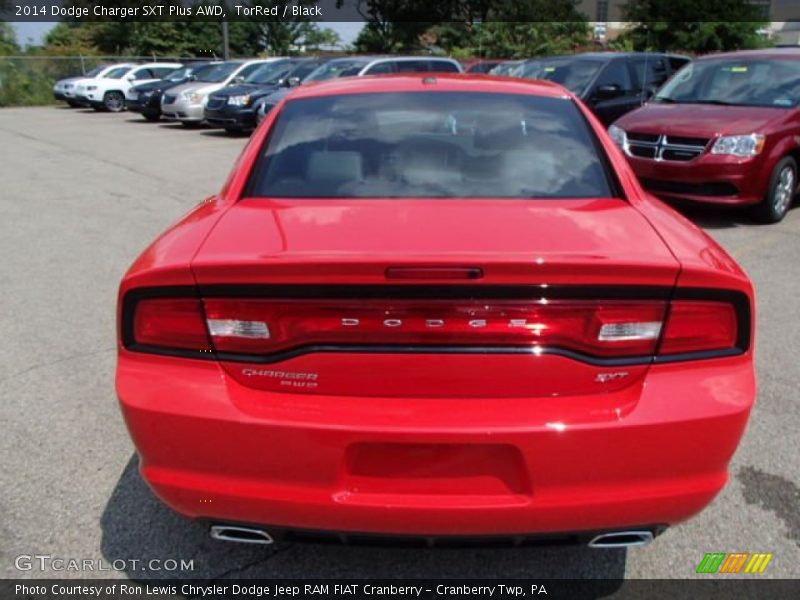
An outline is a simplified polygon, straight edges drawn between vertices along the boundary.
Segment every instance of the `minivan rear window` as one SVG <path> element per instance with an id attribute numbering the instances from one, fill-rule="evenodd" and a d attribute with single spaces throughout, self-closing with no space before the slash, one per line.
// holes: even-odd
<path id="1" fill-rule="evenodd" d="M 612 193 L 604 160 L 588 124 L 572 100 L 529 95 L 467 92 L 412 92 L 335 95 L 291 100 L 283 108 L 252 173 L 247 192 L 252 196 L 296 198 L 396 198 L 419 197 L 454 198 L 564 198 L 609 197 Z"/>

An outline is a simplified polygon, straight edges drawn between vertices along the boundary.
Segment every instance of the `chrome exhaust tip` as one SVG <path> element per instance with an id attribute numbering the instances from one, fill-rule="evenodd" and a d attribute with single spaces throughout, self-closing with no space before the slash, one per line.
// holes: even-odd
<path id="1" fill-rule="evenodd" d="M 273 537 L 267 532 L 263 530 L 255 528 L 237 526 L 219 525 L 213 525 L 210 529 L 210 537 L 213 539 L 230 542 L 269 545 L 274 543 Z"/>
<path id="2" fill-rule="evenodd" d="M 614 548 L 631 547 L 647 545 L 654 540 L 654 535 L 652 531 L 624 531 L 601 534 L 595 537 L 589 542 L 588 546 L 592 548 Z"/>

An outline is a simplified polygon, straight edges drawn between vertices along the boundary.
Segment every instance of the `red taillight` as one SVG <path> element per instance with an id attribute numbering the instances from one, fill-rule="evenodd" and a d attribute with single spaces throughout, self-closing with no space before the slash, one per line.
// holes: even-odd
<path id="1" fill-rule="evenodd" d="M 728 301 L 674 299 L 671 304 L 660 300 L 583 300 L 542 298 L 535 300 L 457 299 L 341 299 L 319 300 L 212 298 L 145 298 L 131 303 L 132 319 L 123 319 L 123 343 L 144 350 L 186 350 L 199 355 L 215 350 L 223 354 L 266 355 L 313 347 L 402 347 L 475 348 L 528 348 L 531 352 L 559 350 L 602 359 L 662 357 L 731 350 L 748 345 L 740 340 L 741 324 L 736 307 Z"/>
<path id="2" fill-rule="evenodd" d="M 332 345 L 502 347 L 559 348 L 598 357 L 648 356 L 653 354 L 659 337 L 666 307 L 664 301 L 627 301 L 541 300 L 533 301 L 483 300 L 285 300 L 205 299 L 205 310 L 214 347 L 219 352 L 261 354 L 278 352 L 300 347 Z"/>
<path id="3" fill-rule="evenodd" d="M 141 300 L 137 303 L 133 326 L 133 334 L 135 343 L 142 345 L 166 348 L 176 348 L 192 350 L 199 352 L 211 350 L 207 334 L 201 302 L 195 299 L 159 298 Z"/>
<path id="4" fill-rule="evenodd" d="M 659 355 L 681 354 L 729 349 L 736 346 L 738 335 L 738 320 L 734 306 L 726 302 L 677 300 L 671 303 L 669 315 L 659 351 Z"/>

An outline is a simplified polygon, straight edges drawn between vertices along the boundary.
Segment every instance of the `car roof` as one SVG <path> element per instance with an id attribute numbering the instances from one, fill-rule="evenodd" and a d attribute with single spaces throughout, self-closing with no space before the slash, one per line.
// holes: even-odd
<path id="1" fill-rule="evenodd" d="M 396 61 L 401 62 L 405 61 L 426 60 L 438 60 L 457 63 L 458 61 L 449 57 L 437 56 L 428 56 L 430 55 L 420 56 L 409 55 L 403 56 L 394 56 L 389 55 L 385 56 L 372 57 L 372 62 L 379 61 Z"/>
<path id="2" fill-rule="evenodd" d="M 689 59 L 689 57 L 680 54 L 656 52 L 621 52 L 611 51 L 609 52 L 587 52 L 574 54 L 554 55 L 535 57 L 526 60 L 526 62 L 531 62 L 539 60 L 556 60 L 585 59 L 603 61 L 608 61 L 619 58 L 656 57 L 673 57 Z"/>
<path id="3" fill-rule="evenodd" d="M 725 59 L 746 59 L 779 58 L 792 58 L 800 60 L 800 51 L 795 48 L 766 48 L 768 49 L 748 50 L 712 54 L 699 57 L 695 60 L 700 60 L 704 61 L 708 60 Z"/>
<path id="4" fill-rule="evenodd" d="M 331 63 L 346 62 L 360 62 L 367 63 L 381 57 L 371 56 L 347 56 L 345 57 L 340 57 L 331 59 Z"/>
<path id="5" fill-rule="evenodd" d="M 291 93 L 291 99 L 364 93 L 407 92 L 466 92 L 483 93 L 488 92 L 514 94 L 530 94 L 548 97 L 569 97 L 569 93 L 559 85 L 548 81 L 517 79 L 484 75 L 453 73 L 422 73 L 403 75 L 385 75 L 337 78 L 295 88 Z"/>

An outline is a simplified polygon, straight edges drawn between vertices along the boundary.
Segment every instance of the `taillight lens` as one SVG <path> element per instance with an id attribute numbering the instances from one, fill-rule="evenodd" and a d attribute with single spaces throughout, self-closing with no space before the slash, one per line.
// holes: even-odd
<path id="1" fill-rule="evenodd" d="M 207 332 L 201 302 L 195 299 L 173 298 L 141 299 L 136 306 L 133 327 L 134 340 L 137 344 L 165 348 L 175 348 L 191 350 L 199 352 L 211 350 Z"/>
<path id="2" fill-rule="evenodd" d="M 339 346 L 473 347 L 478 348 L 508 347 L 538 349 L 558 349 L 596 358 L 642 358 L 657 355 L 665 357 L 736 349 L 740 341 L 739 316 L 734 305 L 726 301 L 673 300 L 671 304 L 658 300 L 576 300 L 560 299 L 518 300 L 340 299 L 318 300 L 211 298 L 202 300 L 190 298 L 143 298 L 134 303 L 133 318 L 125 329 L 124 343 L 141 348 L 185 350 L 200 354 L 211 352 L 246 355 L 268 355 L 306 347 Z"/>
<path id="3" fill-rule="evenodd" d="M 278 352 L 304 346 L 335 345 L 473 346 L 478 347 L 511 346 L 556 347 L 598 357 L 651 356 L 655 351 L 667 304 L 661 301 L 604 301 L 542 300 L 537 301 L 473 300 L 288 300 L 206 299 L 204 304 L 214 347 L 220 352 L 261 354 Z"/>
<path id="4" fill-rule="evenodd" d="M 659 355 L 681 354 L 729 349 L 735 347 L 738 339 L 738 320 L 734 306 L 726 302 L 704 301 L 676 300 L 671 303 L 667 322 L 659 351 Z"/>

